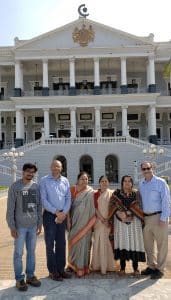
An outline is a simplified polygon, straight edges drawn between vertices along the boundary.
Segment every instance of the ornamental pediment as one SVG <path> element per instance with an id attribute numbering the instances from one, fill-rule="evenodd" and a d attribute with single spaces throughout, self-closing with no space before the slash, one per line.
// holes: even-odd
<path id="1" fill-rule="evenodd" d="M 88 48 L 119 48 L 123 47 L 127 48 L 134 47 L 153 47 L 154 43 L 147 39 L 135 36 L 130 34 L 93 21 L 83 18 L 79 18 L 79 19 L 62 27 L 58 28 L 54 30 L 39 36 L 25 42 L 21 45 L 17 46 L 15 51 L 19 52 L 23 50 L 25 51 L 36 50 L 50 50 L 70 49 L 74 49 Z"/>

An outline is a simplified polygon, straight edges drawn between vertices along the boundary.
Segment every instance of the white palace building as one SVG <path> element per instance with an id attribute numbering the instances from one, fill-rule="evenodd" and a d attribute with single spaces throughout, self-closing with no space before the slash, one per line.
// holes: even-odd
<path id="1" fill-rule="evenodd" d="M 10 181 L 7 172 L 10 162 L 3 159 L 2 154 L 14 146 L 24 152 L 24 158 L 16 163 L 20 171 L 23 162 L 37 162 L 40 177 L 49 172 L 49 166 L 53 157 L 57 157 L 62 160 L 64 168 L 64 174 L 68 176 L 70 182 L 74 183 L 80 170 L 88 171 L 92 183 L 97 184 L 99 176 L 106 173 L 109 177 L 111 183 L 118 183 L 124 174 L 132 174 L 137 181 L 139 177 L 138 165 L 148 154 L 159 163 L 156 172 L 161 175 L 169 174 L 171 166 L 171 151 L 169 147 L 171 139 L 171 93 L 170 74 L 171 42 L 154 42 L 153 34 L 143 37 L 133 35 L 88 19 L 79 9 L 79 18 L 73 22 L 29 40 L 14 39 L 14 46 L 0 47 L 0 171 L 1 182 Z"/>

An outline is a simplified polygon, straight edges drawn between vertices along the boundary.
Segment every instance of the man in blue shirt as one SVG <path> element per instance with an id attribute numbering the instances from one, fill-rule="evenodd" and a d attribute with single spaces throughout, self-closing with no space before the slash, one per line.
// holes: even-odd
<path id="1" fill-rule="evenodd" d="M 40 187 L 41 199 L 43 206 L 44 210 L 43 217 L 43 222 L 45 239 L 46 249 L 47 262 L 47 266 L 49 273 L 50 278 L 57 281 L 61 281 L 65 278 L 70 278 L 71 274 L 66 273 L 64 270 L 66 262 L 65 256 L 65 239 L 66 221 L 66 217 L 71 205 L 71 201 L 70 186 L 67 178 L 61 175 L 62 167 L 61 162 L 57 160 L 53 160 L 51 164 L 51 174 L 44 177 L 40 179 Z"/>
<path id="2" fill-rule="evenodd" d="M 147 263 L 148 267 L 140 273 L 143 275 L 151 275 L 151 279 L 157 279 L 163 277 L 164 273 L 164 269 L 166 264 L 166 260 L 168 251 L 168 218 L 170 214 L 170 193 L 169 188 L 165 180 L 153 174 L 152 163 L 147 161 L 146 161 L 141 164 L 141 169 L 143 173 L 144 177 L 140 184 L 139 188 L 142 200 L 143 209 L 145 226 L 143 230 L 144 240 L 144 244 L 147 256 Z M 154 252 L 154 244 L 155 240 L 157 245 L 157 257 L 155 257 Z"/>

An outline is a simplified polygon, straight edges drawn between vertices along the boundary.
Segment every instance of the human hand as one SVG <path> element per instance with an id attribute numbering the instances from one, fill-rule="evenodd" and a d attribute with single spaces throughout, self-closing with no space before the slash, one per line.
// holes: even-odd
<path id="1" fill-rule="evenodd" d="M 18 238 L 18 234 L 16 229 L 11 229 L 10 232 L 11 230 L 11 235 L 14 239 Z"/>
<path id="2" fill-rule="evenodd" d="M 37 230 L 37 235 L 39 235 L 41 233 L 42 229 L 42 225 L 38 225 Z"/>
<path id="3" fill-rule="evenodd" d="M 56 215 L 58 220 L 57 223 L 61 223 L 65 220 L 66 216 L 66 214 L 62 212 L 57 212 Z"/>
<path id="4" fill-rule="evenodd" d="M 117 216 L 124 222 L 125 221 L 127 217 L 125 212 L 121 211 L 117 211 Z"/>
<path id="5" fill-rule="evenodd" d="M 62 224 L 63 221 L 57 217 L 55 219 L 55 223 L 58 224 Z"/>
<path id="6" fill-rule="evenodd" d="M 160 227 L 165 227 L 166 226 L 166 222 L 165 221 L 161 221 L 160 219 L 159 224 Z"/>

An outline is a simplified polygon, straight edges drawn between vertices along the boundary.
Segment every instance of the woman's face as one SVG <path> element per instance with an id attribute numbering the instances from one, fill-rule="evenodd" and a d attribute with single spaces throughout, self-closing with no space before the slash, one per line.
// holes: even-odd
<path id="1" fill-rule="evenodd" d="M 103 177 L 100 182 L 100 189 L 102 190 L 106 190 L 109 186 L 109 182 L 107 178 L 105 177 Z"/>
<path id="2" fill-rule="evenodd" d="M 131 179 L 130 177 L 125 177 L 123 183 L 123 189 L 131 189 L 132 188 L 132 184 Z"/>
<path id="3" fill-rule="evenodd" d="M 82 188 L 86 188 L 88 184 L 88 176 L 85 174 L 81 175 L 81 176 L 78 180 L 78 185 L 82 187 Z"/>

